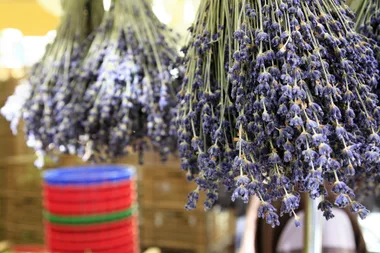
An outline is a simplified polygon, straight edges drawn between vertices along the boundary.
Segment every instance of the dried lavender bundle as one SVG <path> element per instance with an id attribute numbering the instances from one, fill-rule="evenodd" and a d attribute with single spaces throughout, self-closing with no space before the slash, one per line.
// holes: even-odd
<path id="1" fill-rule="evenodd" d="M 367 41 L 372 47 L 376 57 L 379 64 L 380 62 L 380 2 L 376 0 L 364 0 L 360 6 L 357 11 L 357 15 L 355 28 L 357 32 L 365 36 L 363 39 Z M 371 180 L 361 180 L 357 187 L 365 188 L 372 191 L 372 192 L 377 191 L 377 194 L 379 194 L 380 188 L 380 177 L 378 176 L 375 181 Z M 379 84 L 375 93 L 379 96 L 380 94 L 380 86 Z"/>
<path id="2" fill-rule="evenodd" d="M 357 12 L 356 26 L 355 27 L 356 31 L 366 36 L 370 41 L 368 42 L 374 45 L 374 46 L 378 62 L 380 59 L 380 2 L 377 0 L 365 0 L 360 7 Z"/>
<path id="3" fill-rule="evenodd" d="M 370 212 L 355 200 L 354 187 L 357 181 L 375 182 L 380 169 L 380 109 L 378 97 L 372 92 L 377 86 L 379 71 L 371 46 L 354 31 L 353 14 L 341 0 L 206 0 L 201 3 L 195 24 L 190 28 L 191 38 L 184 50 L 186 67 L 185 78 L 179 94 L 179 103 L 176 122 L 178 128 L 179 148 L 182 169 L 188 172 L 188 178 L 195 181 L 199 187 L 189 194 L 188 209 L 196 208 L 200 191 L 206 191 L 205 209 L 210 208 L 218 197 L 218 187 L 220 183 L 233 192 L 232 199 L 240 198 L 247 202 L 250 196 L 256 195 L 260 200 L 259 216 L 272 226 L 279 225 L 279 215 L 294 215 L 300 204 L 300 192 L 307 192 L 311 199 L 330 194 L 335 196 L 335 205 L 342 208 L 348 206 L 363 219 Z M 332 203 L 325 200 L 318 204 L 326 219 L 333 218 Z M 278 200 L 283 204 L 278 212 L 271 203 Z M 326 190 L 325 183 L 332 184 L 332 194 Z M 296 216 L 296 226 L 301 224 Z"/>
<path id="4" fill-rule="evenodd" d="M 18 117 L 22 117 L 25 122 L 25 131 L 27 139 L 27 144 L 35 149 L 38 157 L 35 165 L 42 168 L 45 155 L 54 153 L 54 140 L 59 133 L 57 127 L 57 122 L 55 117 L 56 111 L 60 110 L 66 101 L 68 91 L 71 89 L 70 84 L 72 79 L 76 78 L 75 71 L 84 55 L 89 44 L 87 40 L 91 40 L 89 35 L 92 30 L 94 25 L 98 25 L 96 21 L 88 14 L 92 10 L 92 14 L 96 16 L 102 15 L 103 12 L 101 0 L 92 1 L 84 0 L 79 0 L 75 1 L 63 0 L 62 5 L 64 12 L 55 40 L 48 46 L 42 59 L 32 67 L 28 82 L 28 96 L 22 95 L 16 92 L 9 101 L 9 103 L 16 100 L 20 101 L 22 107 L 14 109 L 20 111 L 9 114 L 7 103 L 1 113 L 8 115 L 8 119 L 16 123 L 11 125 L 14 133 L 17 129 Z"/>
<path id="5" fill-rule="evenodd" d="M 60 122 L 59 126 L 62 138 L 56 143 L 65 151 L 75 153 L 84 159 L 96 162 L 110 160 L 127 154 L 127 147 L 131 146 L 142 153 L 147 142 L 152 143 L 155 148 L 160 150 L 163 160 L 176 146 L 176 141 L 169 134 L 172 109 L 176 103 L 177 82 L 178 74 L 174 73 L 177 69 L 175 65 L 178 55 L 176 50 L 177 36 L 156 18 L 150 6 L 146 1 L 136 0 L 113 0 L 110 11 L 106 13 L 80 69 L 80 77 L 73 81 L 73 88 L 70 100 L 58 115 Z"/>

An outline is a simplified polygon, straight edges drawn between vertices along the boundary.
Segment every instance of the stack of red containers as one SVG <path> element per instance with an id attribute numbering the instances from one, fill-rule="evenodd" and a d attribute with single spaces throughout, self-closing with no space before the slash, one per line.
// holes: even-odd
<path id="1" fill-rule="evenodd" d="M 43 193 L 44 197 L 45 237 L 49 252 L 57 253 L 138 253 L 139 249 L 138 242 L 138 237 L 136 203 L 136 187 L 134 179 L 134 170 L 124 166 L 106 166 L 66 168 L 46 171 L 44 175 Z"/>

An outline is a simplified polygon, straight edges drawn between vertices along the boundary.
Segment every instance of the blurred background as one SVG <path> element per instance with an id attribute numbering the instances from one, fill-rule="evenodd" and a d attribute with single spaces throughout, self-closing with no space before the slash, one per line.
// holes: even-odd
<path id="1" fill-rule="evenodd" d="M 196 188 L 194 183 L 188 183 L 179 168 L 179 161 L 172 157 L 168 163 L 161 164 L 158 156 L 147 153 L 144 166 L 137 165 L 138 157 L 132 154 L 126 159 L 118 161 L 118 163 L 134 165 L 137 169 L 138 199 L 140 218 L 140 243 L 143 250 L 153 247 L 159 248 L 161 252 L 232 253 L 239 242 L 239 236 L 244 228 L 245 206 L 240 203 L 233 205 L 226 203 L 216 206 L 211 212 L 204 212 L 202 208 L 189 212 L 184 209 L 187 193 Z M 35 157 L 32 151 L 26 147 L 23 135 L 13 136 L 9 128 L 9 123 L 1 116 L 0 119 L 0 252 L 4 252 L 16 245 L 44 245 L 41 187 L 41 171 L 35 168 L 33 164 Z M 4 105 L 7 97 L 13 93 L 15 87 L 27 72 L 29 67 L 43 55 L 46 44 L 54 38 L 61 12 L 59 0 L 0 0 L 0 106 Z M 185 41 L 187 27 L 192 23 L 200 0 L 152 0 L 155 11 L 160 20 L 181 33 Z M 372 252 L 380 252 L 380 235 L 378 228 L 380 224 L 380 215 L 376 206 L 376 200 L 370 199 L 367 206 L 372 209 L 372 214 L 361 224 L 363 228 L 368 250 Z M 79 165 L 83 163 L 79 158 L 62 156 L 58 163 L 48 162 L 47 168 Z M 360 0 L 348 1 L 354 7 L 359 4 Z"/>

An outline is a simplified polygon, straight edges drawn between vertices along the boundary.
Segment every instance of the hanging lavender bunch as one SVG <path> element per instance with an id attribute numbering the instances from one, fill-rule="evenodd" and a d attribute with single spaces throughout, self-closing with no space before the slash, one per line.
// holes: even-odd
<path id="1" fill-rule="evenodd" d="M 365 35 L 369 39 L 371 44 L 373 44 L 377 57 L 378 62 L 380 59 L 380 3 L 378 0 L 365 0 L 357 11 L 357 17 L 356 24 L 355 28 L 357 32 Z"/>
<path id="2" fill-rule="evenodd" d="M 357 11 L 357 16 L 355 28 L 357 32 L 365 36 L 364 40 L 368 41 L 368 42 L 372 47 L 376 57 L 377 61 L 380 62 L 380 2 L 375 0 L 367 0 L 363 1 Z M 380 176 L 376 176 L 376 180 L 362 180 L 357 184 L 357 188 L 364 188 L 371 191 L 372 194 L 375 191 L 379 191 L 380 180 Z M 375 92 L 379 97 L 380 91 L 380 86 L 379 84 Z"/>
<path id="3" fill-rule="evenodd" d="M 150 5 L 145 1 L 138 0 L 132 1 L 114 0 L 110 10 L 106 13 L 100 26 L 97 31 L 86 56 L 79 69 L 79 78 L 73 80 L 69 99 L 57 116 L 61 135 L 57 135 L 54 144 L 63 151 L 75 153 L 85 160 L 99 162 L 116 158 L 127 154 L 127 147 L 131 146 L 141 153 L 149 141 L 160 152 L 164 160 L 175 147 L 176 140 L 169 136 L 170 125 L 172 110 L 176 102 L 178 70 L 175 66 L 178 55 L 176 49 L 177 37 L 155 17 Z"/>
<path id="4" fill-rule="evenodd" d="M 34 148 L 38 157 L 35 163 L 36 167 L 42 167 L 45 155 L 50 154 L 54 154 L 54 147 L 52 144 L 55 136 L 58 134 L 57 123 L 54 117 L 56 111 L 60 109 L 65 100 L 67 94 L 71 88 L 70 85 L 71 80 L 75 78 L 75 70 L 78 66 L 89 44 L 88 41 L 92 39 L 89 35 L 98 22 L 88 14 L 99 16 L 104 12 L 101 0 L 92 1 L 84 0 L 73 1 L 67 0 L 62 0 L 62 7 L 64 12 L 55 40 L 47 46 L 46 51 L 42 59 L 32 67 L 29 77 L 23 87 L 27 87 L 28 92 L 28 96 L 22 95 L 16 91 L 1 112 L 13 123 L 11 127 L 15 134 L 17 128 L 18 118 L 22 117 L 25 122 L 25 131 L 28 145 Z M 9 112 L 9 104 L 18 99 L 23 106 L 15 109 L 20 111 Z"/>
<path id="5" fill-rule="evenodd" d="M 279 225 L 279 215 L 294 215 L 300 204 L 300 192 L 307 192 L 311 199 L 327 195 L 325 183 L 331 184 L 335 200 L 334 205 L 343 208 L 348 206 L 363 219 L 369 211 L 356 201 L 353 188 L 357 181 L 367 180 L 373 182 L 380 169 L 380 110 L 378 97 L 372 92 L 377 86 L 379 70 L 371 48 L 354 30 L 353 14 L 342 0 L 206 0 L 201 3 L 195 24 L 190 28 L 191 38 L 184 50 L 186 67 L 185 78 L 179 94 L 179 103 L 176 121 L 179 139 L 179 149 L 182 169 L 188 172 L 188 179 L 196 181 L 198 187 L 189 194 L 188 209 L 195 208 L 201 190 L 206 192 L 205 209 L 210 208 L 218 197 L 218 187 L 220 183 L 233 192 L 232 199 L 240 198 L 247 202 L 250 196 L 256 195 L 260 200 L 259 216 L 272 226 Z M 318 205 L 327 219 L 332 218 L 332 203 L 325 200 Z M 278 212 L 271 203 L 277 200 L 282 202 L 281 208 Z M 301 224 L 296 216 L 296 226 Z"/>

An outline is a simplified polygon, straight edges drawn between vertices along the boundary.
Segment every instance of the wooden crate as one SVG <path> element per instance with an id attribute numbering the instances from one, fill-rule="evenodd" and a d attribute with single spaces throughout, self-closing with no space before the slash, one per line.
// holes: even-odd
<path id="1" fill-rule="evenodd" d="M 29 156 L 33 152 L 26 146 L 22 130 L 17 137 L 12 134 L 9 123 L 1 115 L 0 120 L 0 137 L 3 144 L 0 148 L 0 184 L 2 188 L 0 192 L 0 239 L 10 239 L 17 243 L 35 243 L 42 242 L 42 211 L 39 184 L 39 171 L 32 167 L 35 157 Z M 4 106 L 7 97 L 13 93 L 18 81 L 12 78 L 5 81 L 0 81 L 0 107 Z"/>
<path id="2" fill-rule="evenodd" d="M 3 234 L 4 238 L 14 243 L 20 244 L 37 243 L 43 243 L 43 226 L 42 222 L 43 218 L 42 213 L 42 202 L 40 192 L 16 191 L 6 190 L 2 192 L 2 197 L 4 201 L 4 209 Z"/>
<path id="3" fill-rule="evenodd" d="M 193 232 L 205 230 L 206 220 L 206 215 L 202 212 L 190 212 L 182 210 L 174 210 L 170 208 L 151 208 L 151 209 L 146 206 L 143 213 L 143 221 L 140 223 L 143 227 L 153 231 L 153 236 L 159 239 L 162 235 L 161 232 L 164 233 L 180 232 L 186 234 L 193 240 L 194 236 Z"/>
<path id="4" fill-rule="evenodd" d="M 5 212 L 6 202 L 4 197 L 0 195 L 0 241 L 3 241 L 5 238 L 5 223 L 4 225 L 5 217 Z"/>
<path id="5" fill-rule="evenodd" d="M 24 142 L 23 136 L 14 136 L 11 134 L 8 134 L 4 135 L 0 135 L 1 141 L 4 144 L 0 146 L 0 149 L 1 157 L 8 157 L 20 154 L 27 154 L 31 152 L 27 146 L 25 144 L 25 140 Z"/>
<path id="6" fill-rule="evenodd" d="M 36 244 L 43 242 L 43 219 L 42 196 L 41 192 L 42 180 L 41 175 L 42 171 L 36 168 L 33 163 L 36 158 L 34 155 L 21 155 L 15 156 L 11 156 L 4 158 L 0 158 L 0 183 L 2 186 L 2 191 L 0 191 L 0 196 L 3 200 L 0 206 L 4 209 L 0 221 L 0 229 L 3 235 L 0 239 L 5 239 L 17 244 Z M 78 164 L 76 160 L 64 159 L 59 163 L 55 164 L 47 164 L 48 167 L 62 167 L 61 163 L 66 166 Z"/>
<path id="7" fill-rule="evenodd" d="M 18 84 L 19 81 L 17 79 L 11 78 L 7 80 L 0 80 L 0 98 L 1 106 L 3 106 L 8 97 L 14 93 L 15 89 L 15 88 Z"/>
<path id="8" fill-rule="evenodd" d="M 233 213 L 229 211 L 223 211 L 216 209 L 208 212 L 200 211 L 193 211 L 175 210 L 168 208 L 149 208 L 146 205 L 142 214 L 142 221 L 140 234 L 143 246 L 156 246 L 166 248 L 189 250 L 200 253 L 205 252 L 209 253 L 214 252 L 221 252 L 232 244 L 234 232 L 234 222 Z"/>
<path id="9" fill-rule="evenodd" d="M 196 188 L 195 184 L 186 182 L 186 180 L 180 171 L 178 174 L 172 174 L 168 173 L 159 176 L 151 177 L 146 174 L 141 183 L 141 190 L 142 198 L 139 204 L 147 204 L 154 203 L 158 207 L 171 207 L 175 209 L 183 209 L 185 205 L 187 200 L 187 196 L 189 192 Z"/>
<path id="10" fill-rule="evenodd" d="M 14 138 L 13 143 L 13 155 L 23 154 L 24 155 L 34 155 L 34 150 L 26 145 L 26 139 L 22 130 L 20 130 L 19 134 L 15 136 L 13 134 L 12 137 Z"/>
<path id="11" fill-rule="evenodd" d="M 140 203 L 141 205 L 155 203 L 156 207 L 179 209 L 183 209 L 187 201 L 187 194 L 197 188 L 195 182 L 187 182 L 185 172 L 180 170 L 180 164 L 178 159 L 172 156 L 167 163 L 161 163 L 157 154 L 149 154 L 147 157 L 146 162 L 139 170 L 141 181 L 140 179 L 139 189 L 141 196 Z M 204 199 L 203 198 L 199 201 L 202 203 Z"/>
<path id="12" fill-rule="evenodd" d="M 9 122 L 1 115 L 0 118 L 0 136 L 9 136 L 13 135 L 11 131 Z M 5 101 L 1 101 L 1 98 L 0 100 L 0 107 L 4 105 Z M 7 144 L 9 144 L 8 142 Z"/>
<path id="13" fill-rule="evenodd" d="M 83 160 L 76 156 L 70 155 L 63 155 L 59 157 L 59 161 L 56 163 L 52 163 L 48 166 L 51 168 L 68 167 L 84 165 L 86 164 Z"/>
<path id="14" fill-rule="evenodd" d="M 6 227 L 5 231 L 4 231 L 6 239 L 14 244 L 43 244 L 44 240 L 43 235 L 43 229 L 42 225 L 29 225 L 18 223 L 14 223 L 6 221 L 5 223 Z"/>
<path id="15" fill-rule="evenodd" d="M 29 164 L 30 163 L 26 164 L 14 165 L 7 168 L 7 165 L 2 165 L 2 178 L 4 185 L 4 189 L 14 191 L 30 191 L 40 193 L 42 180 L 41 179 L 41 171 L 34 167 L 33 163 Z"/>
<path id="16" fill-rule="evenodd" d="M 160 164 L 158 155 L 150 154 L 144 165 L 140 168 L 141 180 L 139 187 L 141 194 L 141 198 L 139 202 L 141 219 L 140 229 L 141 241 L 143 246 L 157 246 L 163 248 L 188 250 L 194 252 L 202 253 L 223 252 L 232 243 L 235 228 L 234 221 L 234 213 L 230 211 L 222 211 L 216 208 L 208 212 L 204 212 L 202 206 L 205 196 L 201 193 L 198 209 L 190 212 L 184 209 L 187 199 L 188 193 L 196 188 L 196 184 L 192 182 L 187 182 L 185 175 L 180 169 L 180 164 L 178 159 L 172 157 L 166 164 Z"/>
<path id="17" fill-rule="evenodd" d="M 9 194 L 6 198 L 7 206 L 6 204 L 5 212 L 8 222 L 21 223 L 27 225 L 40 225 L 42 221 L 43 216 L 42 215 L 42 199 L 40 194 L 23 193 L 17 192 L 17 194 L 14 192 L 6 192 Z"/>

